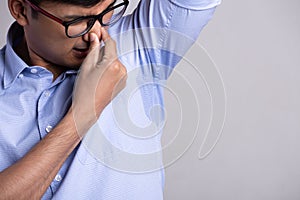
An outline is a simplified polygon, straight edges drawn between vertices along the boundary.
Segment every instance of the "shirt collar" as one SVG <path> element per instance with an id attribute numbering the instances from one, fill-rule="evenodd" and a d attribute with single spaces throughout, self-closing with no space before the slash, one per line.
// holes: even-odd
<path id="1" fill-rule="evenodd" d="M 5 58 L 4 79 L 4 87 L 5 89 L 11 86 L 19 75 L 23 70 L 29 67 L 15 52 L 13 48 L 22 38 L 24 35 L 23 27 L 21 26 L 16 22 L 14 22 L 11 26 L 8 32 L 7 37 L 7 41 L 5 53 Z M 67 70 L 63 75 L 63 77 L 61 81 L 63 81 L 67 75 L 75 75 L 77 74 L 77 70 Z"/>
<path id="2" fill-rule="evenodd" d="M 24 34 L 23 29 L 22 27 L 15 22 L 16 23 L 13 23 L 8 32 L 7 37 L 7 41 L 5 53 L 5 57 L 4 78 L 4 88 L 8 88 L 14 82 L 17 77 L 24 69 L 28 67 L 28 65 L 17 55 L 13 49 L 14 41 L 16 41 L 16 42 L 22 38 Z"/>

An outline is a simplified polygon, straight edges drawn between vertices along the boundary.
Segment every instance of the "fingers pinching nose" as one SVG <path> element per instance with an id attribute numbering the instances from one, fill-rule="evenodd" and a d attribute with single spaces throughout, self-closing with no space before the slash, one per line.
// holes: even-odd
<path id="1" fill-rule="evenodd" d="M 93 49 L 100 44 L 100 42 L 98 36 L 94 33 L 90 33 L 89 36 L 90 48 Z"/>
<path id="2" fill-rule="evenodd" d="M 109 40 L 110 40 L 110 36 L 107 30 L 103 27 L 101 27 L 101 30 L 102 40 L 105 42 Z"/>

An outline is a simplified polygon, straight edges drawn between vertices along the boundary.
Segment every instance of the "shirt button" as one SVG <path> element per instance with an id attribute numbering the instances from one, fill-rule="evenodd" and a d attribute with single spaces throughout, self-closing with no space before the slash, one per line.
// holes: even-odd
<path id="1" fill-rule="evenodd" d="M 50 93 L 48 90 L 46 91 L 45 91 L 44 95 L 47 97 L 49 97 Z"/>
<path id="2" fill-rule="evenodd" d="M 60 182 L 62 179 L 61 175 L 59 174 L 58 173 L 55 177 L 55 181 Z"/>
<path id="3" fill-rule="evenodd" d="M 53 128 L 51 125 L 48 125 L 45 130 L 46 130 L 47 133 L 51 132 Z"/>
<path id="4" fill-rule="evenodd" d="M 38 70 L 34 68 L 30 70 L 31 73 L 35 74 L 39 71 Z"/>
<path id="5" fill-rule="evenodd" d="M 18 78 L 23 78 L 24 76 L 21 72 L 18 76 Z"/>

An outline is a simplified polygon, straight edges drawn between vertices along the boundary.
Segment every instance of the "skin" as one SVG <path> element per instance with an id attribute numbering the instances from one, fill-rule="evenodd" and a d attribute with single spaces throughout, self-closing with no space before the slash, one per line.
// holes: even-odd
<path id="1" fill-rule="evenodd" d="M 53 73 L 54 79 L 68 68 L 78 68 L 81 64 L 81 71 L 75 84 L 74 95 L 74 99 L 71 107 L 66 115 L 50 133 L 27 153 L 24 157 L 8 168 L 0 172 L 0 199 L 41 199 L 41 198 L 58 172 L 63 163 L 78 144 L 87 131 L 96 121 L 107 104 L 125 87 L 127 74 L 126 69 L 117 58 L 116 45 L 104 28 L 97 22 L 90 32 L 81 37 L 73 39 L 68 39 L 65 35 L 63 26 L 41 15 L 36 19 L 31 18 L 31 10 L 28 4 L 22 0 L 8 0 L 8 4 L 12 15 L 18 23 L 24 27 L 25 36 L 17 52 L 21 58 L 29 64 L 35 65 L 39 65 L 46 68 Z M 87 9 L 76 6 L 49 3 L 40 5 L 45 9 L 58 17 L 65 18 L 58 13 L 85 15 L 97 14 L 107 7 L 110 1 L 104 1 L 103 3 L 91 8 Z M 86 57 L 76 52 L 76 48 L 85 48 L 88 54 Z M 105 48 L 99 48 L 102 40 L 105 44 Z M 90 85 L 88 90 L 85 85 Z"/>
<path id="2" fill-rule="evenodd" d="M 27 18 L 22 18 L 16 21 L 24 27 L 25 36 L 24 40 L 17 49 L 25 49 L 26 54 L 19 52 L 23 59 L 30 65 L 36 65 L 45 67 L 54 74 L 55 78 L 68 68 L 74 68 L 78 69 L 89 51 L 89 34 L 85 34 L 83 37 L 73 38 L 68 38 L 65 34 L 65 30 L 64 26 L 41 14 L 38 15 L 38 20 L 31 18 L 31 10 L 30 5 L 25 3 L 24 5 L 15 3 L 11 6 L 10 10 L 16 10 L 21 13 L 22 5 L 25 13 L 26 13 Z M 41 3 L 40 7 L 57 17 L 63 20 L 69 21 L 73 18 L 69 16 L 80 16 L 95 15 L 101 13 L 113 0 L 107 0 L 102 2 L 101 2 L 92 8 L 87 8 L 71 5 L 67 5 L 48 2 Z M 100 23 L 97 21 L 90 32 L 94 32 L 101 41 Z M 79 51 L 76 49 L 85 50 L 85 52 Z M 11 13 L 15 16 L 17 14 Z"/>

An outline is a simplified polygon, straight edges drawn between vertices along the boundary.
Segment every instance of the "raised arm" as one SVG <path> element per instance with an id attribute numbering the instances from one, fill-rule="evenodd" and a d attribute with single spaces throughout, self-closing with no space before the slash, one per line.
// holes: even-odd
<path id="1" fill-rule="evenodd" d="M 201 31 L 211 18 L 215 10 L 216 6 L 220 4 L 221 0 L 141 0 L 136 10 L 131 15 L 124 17 L 120 24 L 111 28 L 111 33 L 118 42 L 119 52 L 120 56 L 126 55 L 130 52 L 135 52 L 140 51 L 134 56 L 131 55 L 126 57 L 126 61 L 131 65 L 139 60 L 143 60 L 147 64 L 156 64 L 156 67 L 152 65 L 152 74 L 160 79 L 166 79 L 169 74 L 169 69 L 164 70 L 158 69 L 157 66 L 166 66 L 171 69 L 176 66 L 176 65 L 184 54 L 188 50 L 198 37 Z M 163 74 L 161 71 L 167 72 Z"/>

